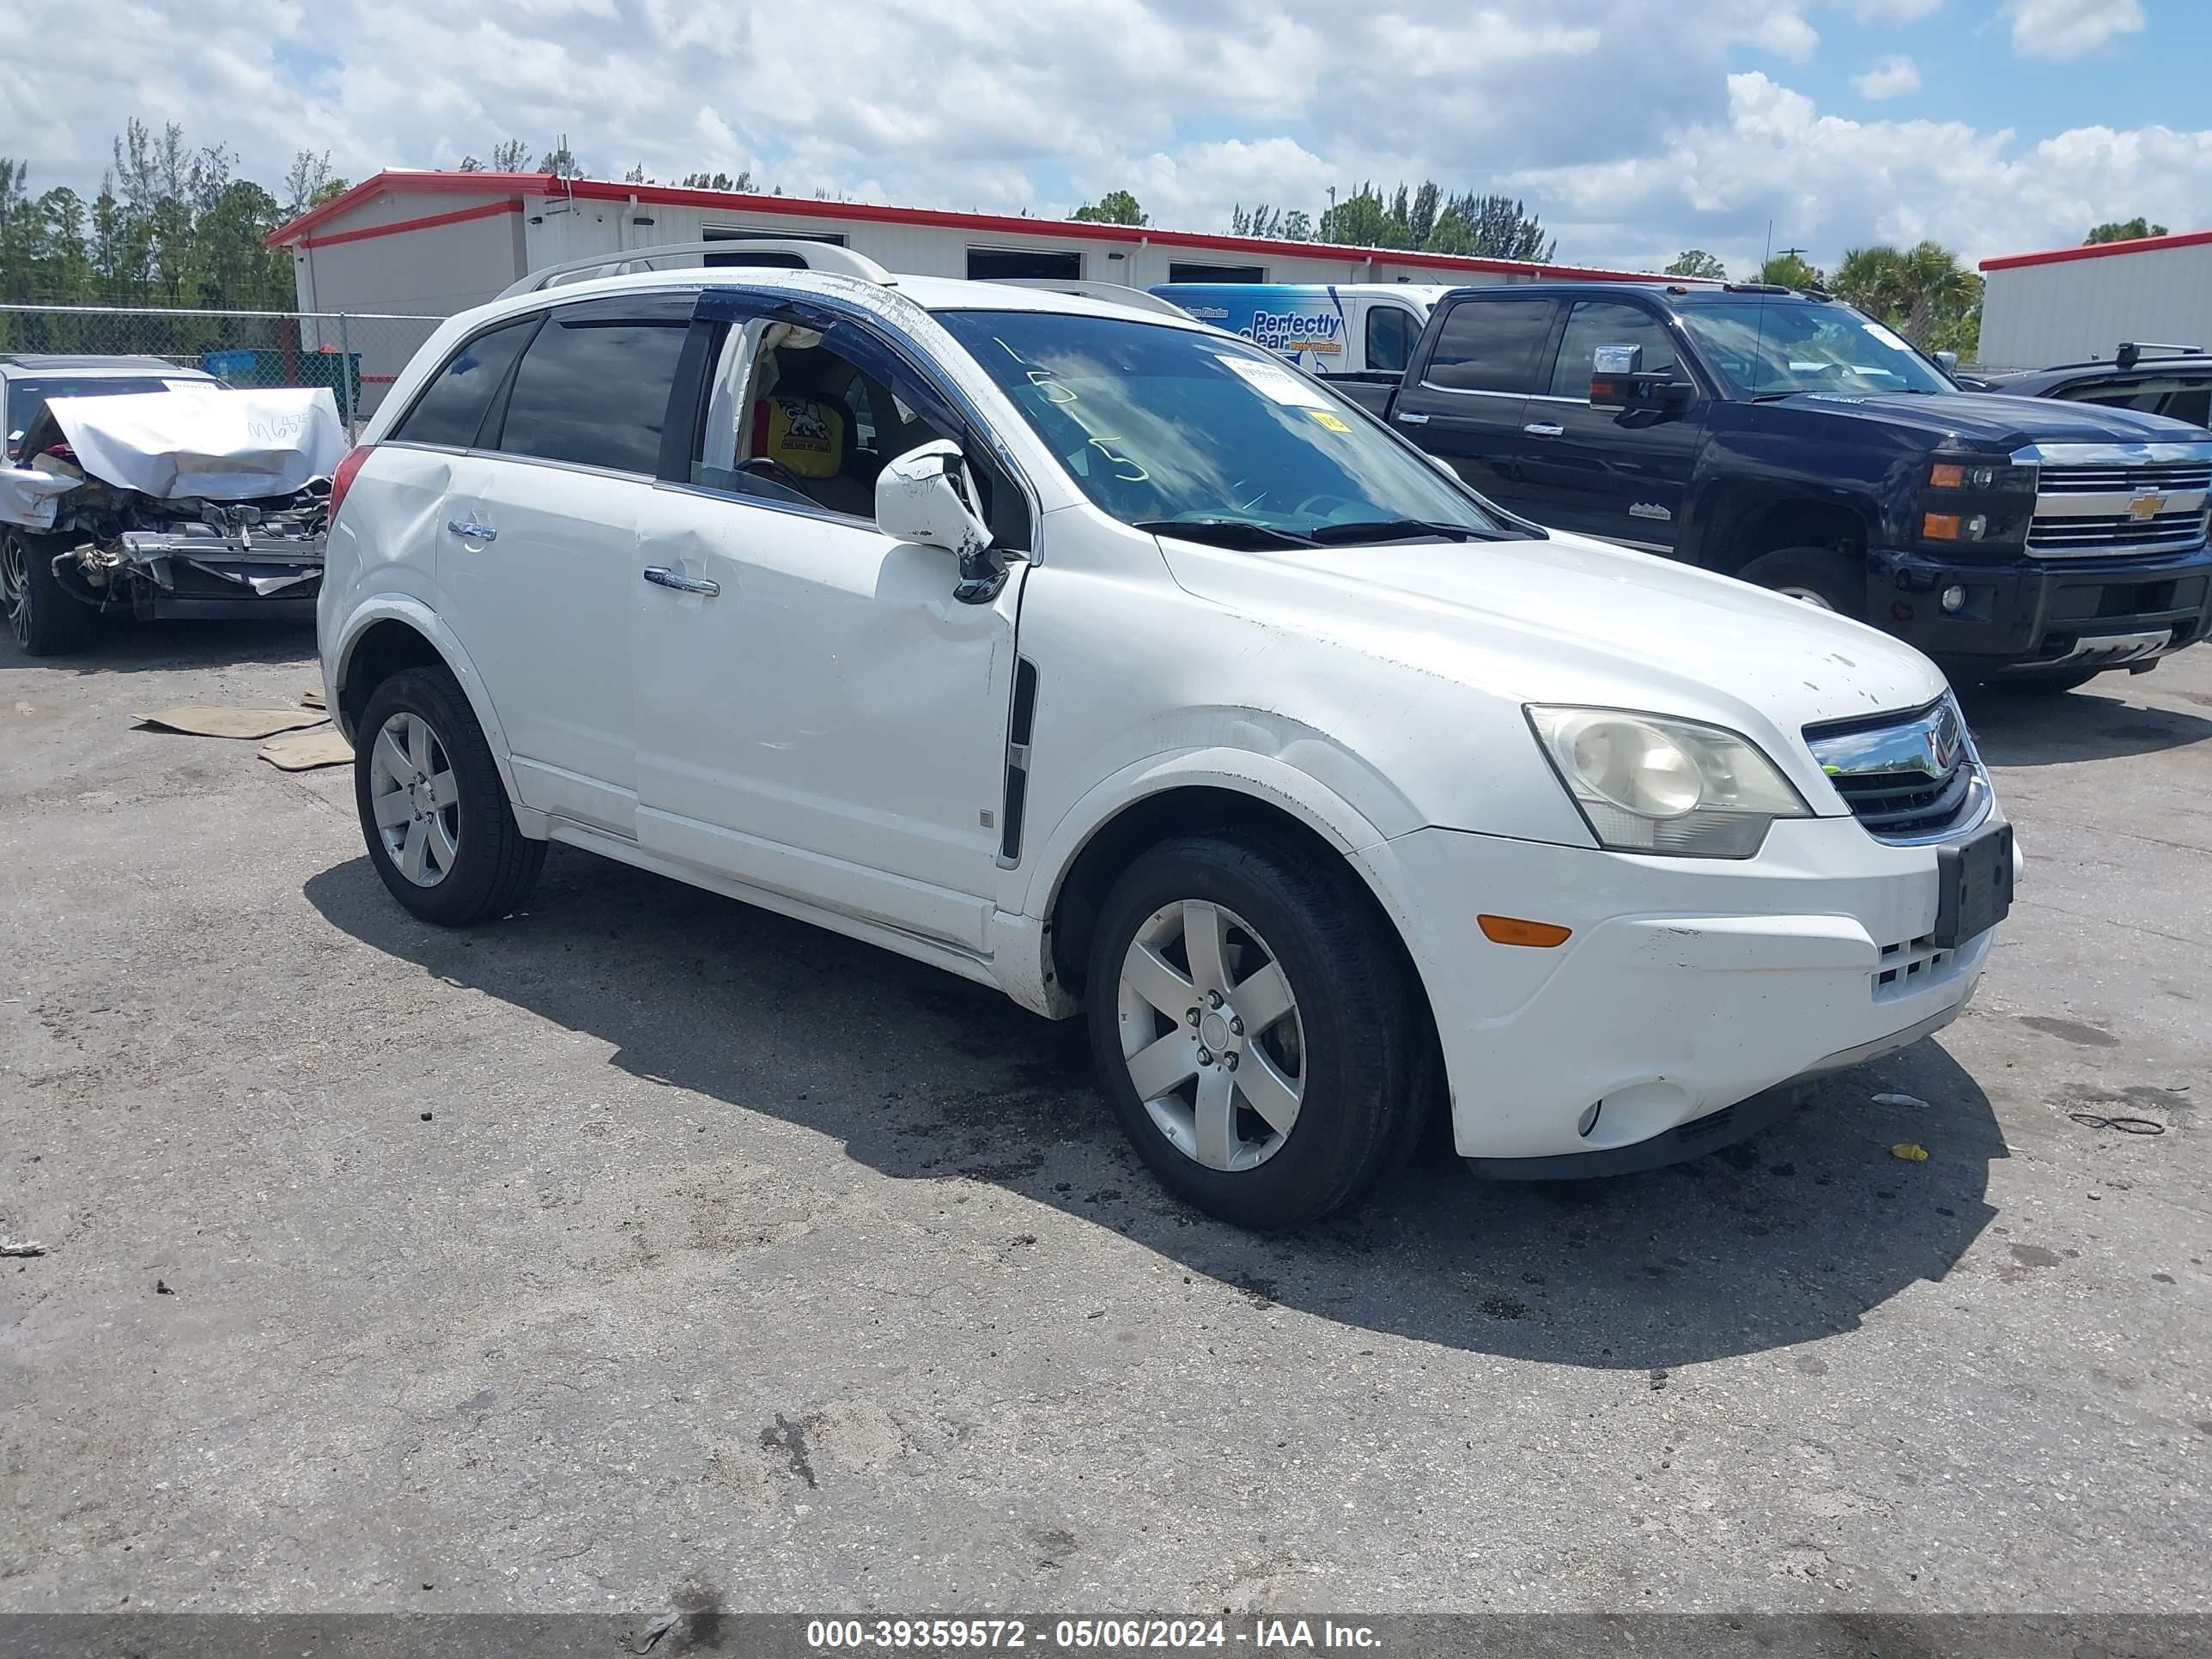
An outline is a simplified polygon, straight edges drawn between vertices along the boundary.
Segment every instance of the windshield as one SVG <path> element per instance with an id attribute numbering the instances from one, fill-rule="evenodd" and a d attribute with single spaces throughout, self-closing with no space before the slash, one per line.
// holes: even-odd
<path id="1" fill-rule="evenodd" d="M 52 398 L 88 397 L 163 392 L 185 385 L 199 385 L 206 382 L 175 380 L 150 375 L 143 377 L 106 376 L 76 379 L 57 377 L 9 381 L 6 436 L 10 455 L 46 401 Z"/>
<path id="2" fill-rule="evenodd" d="M 1515 533 L 1485 514 L 1475 499 L 1339 396 L 1269 356 L 1225 336 L 1127 320 L 1041 312 L 951 312 L 939 314 L 1064 464 L 1091 502 L 1126 524 L 1171 534 L 1186 526 L 1203 538 L 1258 545 L 1343 541 L 1483 537 Z M 1354 526 L 1378 527 L 1366 538 Z"/>
<path id="3" fill-rule="evenodd" d="M 1802 392 L 1947 392 L 1955 389 L 1930 362 L 1887 327 L 1840 303 L 1746 295 L 1719 301 L 1683 304 L 1678 313 L 1707 361 L 1739 395 L 1755 397 Z"/>

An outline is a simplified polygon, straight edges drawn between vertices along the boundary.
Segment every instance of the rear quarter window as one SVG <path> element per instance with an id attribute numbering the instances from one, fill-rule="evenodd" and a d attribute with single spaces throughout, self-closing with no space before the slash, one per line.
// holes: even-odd
<path id="1" fill-rule="evenodd" d="M 469 447 L 475 444 L 486 412 L 514 361 L 540 321 L 536 314 L 473 337 L 448 361 L 389 435 L 391 440 L 455 447 Z"/>

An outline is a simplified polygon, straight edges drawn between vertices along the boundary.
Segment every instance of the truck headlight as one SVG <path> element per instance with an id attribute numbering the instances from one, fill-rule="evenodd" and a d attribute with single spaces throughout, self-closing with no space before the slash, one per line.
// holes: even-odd
<path id="1" fill-rule="evenodd" d="M 1797 791 L 1757 746 L 1733 732 L 1701 723 L 1622 710 L 1530 705 L 1526 712 L 1541 746 L 1601 845 L 1611 850 L 1740 860 L 1756 855 L 1774 819 L 1812 816 Z"/>

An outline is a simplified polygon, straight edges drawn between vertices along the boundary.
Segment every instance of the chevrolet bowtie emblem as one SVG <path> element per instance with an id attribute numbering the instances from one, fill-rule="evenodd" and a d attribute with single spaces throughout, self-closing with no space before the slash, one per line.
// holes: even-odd
<path id="1" fill-rule="evenodd" d="M 2165 495 L 2154 492 L 2148 492 L 2133 498 L 2128 504 L 2128 514 L 2137 523 L 2148 523 L 2166 507 L 2168 499 Z"/>

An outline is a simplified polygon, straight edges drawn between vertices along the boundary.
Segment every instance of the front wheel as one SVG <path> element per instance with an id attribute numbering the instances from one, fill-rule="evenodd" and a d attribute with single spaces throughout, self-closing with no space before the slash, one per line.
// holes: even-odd
<path id="1" fill-rule="evenodd" d="M 1409 1145 L 1427 1094 L 1420 1088 L 1425 1044 L 1400 957 L 1348 871 L 1294 847 L 1237 834 L 1180 838 L 1152 849 L 1121 877 L 1101 910 L 1086 987 L 1093 1058 L 1114 1111 L 1145 1161 L 1167 1188 L 1202 1211 L 1239 1225 L 1263 1229 L 1297 1225 L 1324 1216 L 1357 1198 Z"/>
<path id="2" fill-rule="evenodd" d="M 356 733 L 356 801 L 370 857 L 388 890 L 413 915 L 435 924 L 457 927 L 507 913 L 526 896 L 542 867 L 547 843 L 522 836 L 488 744 L 459 684 L 443 666 L 404 670 L 376 685 Z"/>
<path id="3" fill-rule="evenodd" d="M 52 569 L 50 553 L 20 532 L 0 533 L 0 601 L 16 642 L 27 657 L 59 655 L 81 647 L 88 638 L 94 613 L 67 592 Z"/>
<path id="4" fill-rule="evenodd" d="M 1865 573 L 1863 562 L 1833 548 L 1802 546 L 1777 550 L 1753 559 L 1737 573 L 1740 579 L 1858 621 L 1866 616 Z"/>

